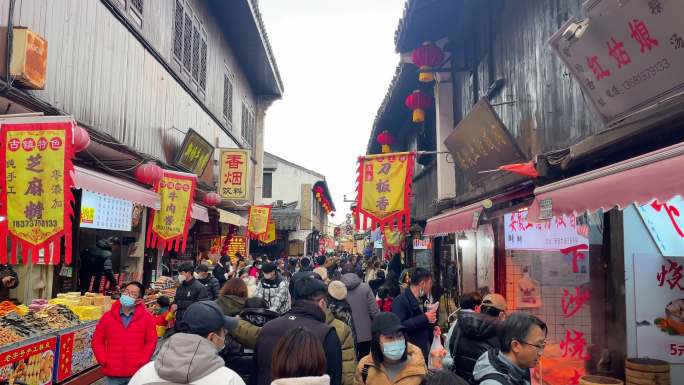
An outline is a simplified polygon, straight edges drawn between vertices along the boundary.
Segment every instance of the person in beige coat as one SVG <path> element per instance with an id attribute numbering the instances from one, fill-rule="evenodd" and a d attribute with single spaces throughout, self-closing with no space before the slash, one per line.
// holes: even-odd
<path id="1" fill-rule="evenodd" d="M 372 330 L 371 353 L 361 359 L 355 373 L 354 385 L 421 385 L 427 373 L 427 369 L 421 349 L 407 342 L 406 334 L 399 318 L 393 313 L 384 312 L 379 314 L 373 321 Z"/>
<path id="2" fill-rule="evenodd" d="M 354 373 L 357 365 L 356 354 L 351 328 L 340 320 L 335 318 L 330 309 L 326 309 L 326 323 L 334 328 L 335 328 L 342 345 L 342 377 L 341 385 L 353 385 L 354 379 Z"/>

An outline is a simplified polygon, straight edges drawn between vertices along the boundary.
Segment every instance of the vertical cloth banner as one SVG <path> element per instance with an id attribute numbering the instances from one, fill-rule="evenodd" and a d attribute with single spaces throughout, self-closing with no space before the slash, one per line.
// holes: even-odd
<path id="1" fill-rule="evenodd" d="M 250 154 L 249 150 L 235 149 L 220 149 L 220 159 L 219 194 L 223 199 L 234 200 L 245 200 L 249 198 L 248 189 Z"/>
<path id="2" fill-rule="evenodd" d="M 359 157 L 358 162 L 357 195 L 355 213 L 357 230 L 366 230 L 370 219 L 370 227 L 374 229 L 379 226 L 383 232 L 385 228 L 409 231 L 410 225 L 410 192 L 416 154 L 412 152 L 405 152 Z"/>
<path id="3" fill-rule="evenodd" d="M 271 244 L 275 242 L 277 238 L 276 233 L 276 226 L 275 222 L 270 221 L 268 225 L 268 229 L 266 233 L 259 236 L 259 241 L 264 244 L 267 245 Z"/>
<path id="4" fill-rule="evenodd" d="M 268 225 L 270 221 L 271 211 L 272 206 L 268 205 L 259 205 L 255 206 L 251 206 L 249 210 L 249 214 L 247 232 L 249 237 L 253 239 L 259 239 L 260 236 L 266 234 L 268 230 Z"/>
<path id="5" fill-rule="evenodd" d="M 73 130 L 75 123 L 66 117 L 64 121 L 53 122 L 39 121 L 20 123 L 3 123 L 0 127 L 2 173 L 1 184 L 2 191 L 0 213 L 6 219 L 0 223 L 0 263 L 7 264 L 7 238 L 12 242 L 10 264 L 17 264 L 17 247 L 21 246 L 23 262 L 27 263 L 30 250 L 32 263 L 39 263 L 39 253 L 45 255 L 45 263 L 59 264 L 60 254 L 60 240 L 64 236 L 65 252 L 65 263 L 70 265 L 72 256 L 71 225 L 73 196 L 71 190 L 73 186 Z"/>
<path id="6" fill-rule="evenodd" d="M 186 246 L 187 234 L 191 218 L 191 205 L 193 201 L 196 187 L 196 175 L 164 170 L 164 176 L 155 186 L 155 191 L 161 196 L 161 209 L 152 214 L 152 225 L 148 227 L 147 240 L 147 247 L 156 247 L 167 250 L 184 251 Z"/>

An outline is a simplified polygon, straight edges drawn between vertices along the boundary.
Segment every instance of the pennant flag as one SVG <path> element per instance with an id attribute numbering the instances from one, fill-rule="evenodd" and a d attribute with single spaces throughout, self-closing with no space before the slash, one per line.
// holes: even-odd
<path id="1" fill-rule="evenodd" d="M 248 236 L 253 239 L 259 239 L 260 236 L 266 234 L 268 230 L 268 225 L 270 221 L 271 211 L 272 206 L 268 205 L 259 205 L 255 206 L 251 206 L 249 212 L 248 224 L 247 229 Z"/>
<path id="2" fill-rule="evenodd" d="M 23 262 L 27 264 L 30 251 L 32 263 L 60 263 L 60 240 L 64 237 L 65 253 L 65 263 L 70 265 L 72 253 L 72 206 L 74 198 L 71 192 L 73 185 L 73 120 L 66 119 L 60 122 L 51 122 L 5 123 L 0 126 L 0 155 L 2 166 L 0 214 L 6 220 L 0 221 L 0 263 L 4 264 L 8 263 L 7 251 L 7 239 L 11 241 L 11 255 L 9 263 L 18 264 L 17 252 L 20 245 Z M 45 258 L 39 260 L 41 253 Z"/>
<path id="3" fill-rule="evenodd" d="M 185 250 L 189 225 L 191 221 L 191 208 L 196 187 L 196 175 L 168 170 L 164 170 L 164 176 L 155 186 L 155 191 L 161 196 L 161 209 L 152 213 L 152 225 L 148 227 L 147 240 L 147 246 L 153 248 L 159 247 L 168 251 L 173 250 L 181 252 Z"/>
<path id="4" fill-rule="evenodd" d="M 511 164 L 500 166 L 498 170 L 511 172 L 517 174 L 532 178 L 537 178 L 539 175 L 536 169 L 534 162 L 529 162 L 525 163 Z"/>
<path id="5" fill-rule="evenodd" d="M 385 228 L 409 231 L 410 225 L 410 190 L 415 161 L 415 153 L 403 152 L 359 157 L 358 162 L 357 195 L 355 213 L 357 230 L 380 227 L 384 232 Z"/>
<path id="6" fill-rule="evenodd" d="M 274 222 L 269 222 L 267 232 L 259 236 L 259 240 L 262 244 L 267 245 L 271 244 L 275 242 L 277 238 L 276 231 L 276 223 Z"/>

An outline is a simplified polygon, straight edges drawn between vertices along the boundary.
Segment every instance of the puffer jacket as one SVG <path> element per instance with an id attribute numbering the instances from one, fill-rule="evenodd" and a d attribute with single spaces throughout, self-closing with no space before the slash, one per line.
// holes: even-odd
<path id="1" fill-rule="evenodd" d="M 235 316 L 239 314 L 243 310 L 245 303 L 245 299 L 237 296 L 231 295 L 219 295 L 219 298 L 215 301 L 222 310 L 224 315 L 231 316 Z"/>
<path id="2" fill-rule="evenodd" d="M 269 309 L 280 314 L 286 313 L 291 308 L 290 299 L 290 294 L 288 290 L 288 282 L 277 276 L 275 279 L 271 280 L 262 279 L 260 283 L 257 286 L 255 296 L 263 298 L 269 305 Z"/>
<path id="3" fill-rule="evenodd" d="M 353 339 L 354 347 L 357 343 L 357 340 L 351 306 L 346 299 L 341 301 L 330 297 L 328 299 L 328 308 L 332 313 L 334 317 L 350 327 Z"/>
<path id="4" fill-rule="evenodd" d="M 407 364 L 396 376 L 393 381 L 389 379 L 382 364 L 376 365 L 371 354 L 368 355 L 361 359 L 355 373 L 354 385 L 420 385 L 423 381 L 427 373 L 427 368 L 421 350 L 408 342 L 407 347 Z M 367 376 L 364 382 L 363 371 L 367 366 Z"/>
<path id="5" fill-rule="evenodd" d="M 359 343 L 367 342 L 371 340 L 371 325 L 372 321 L 379 312 L 378 307 L 371 289 L 367 284 L 362 282 L 359 276 L 353 273 L 347 273 L 342 276 L 341 280 L 348 289 L 347 300 L 351 307 L 357 341 Z"/>
<path id="6" fill-rule="evenodd" d="M 472 374 L 476 363 L 483 353 L 491 349 L 499 348 L 499 341 L 497 337 L 497 320 L 479 313 L 461 311 L 458 315 L 456 325 L 452 334 L 449 338 L 449 354 L 453 357 L 452 371 L 470 382 L 473 380 Z"/>
<path id="7" fill-rule="evenodd" d="M 143 366 L 149 362 L 155 349 L 157 341 L 157 336 L 155 320 L 142 303 L 136 306 L 133 316 L 128 326 L 124 327 L 120 313 L 122 304 L 118 301 L 112 305 L 111 310 L 103 315 L 96 327 L 92 341 L 92 349 L 103 373 L 107 376 L 114 377 L 130 377 Z"/>
<path id="8" fill-rule="evenodd" d="M 341 342 L 342 354 L 342 385 L 353 385 L 355 371 L 357 363 L 355 346 L 350 326 L 337 318 L 333 315 L 332 311 L 328 309 L 326 312 L 326 323 L 335 329 Z"/>
<path id="9" fill-rule="evenodd" d="M 199 278 L 197 279 L 200 283 L 204 285 L 207 290 L 208 296 L 209 294 L 209 299 L 213 301 L 217 299 L 219 295 L 220 288 L 220 284 L 217 278 L 211 275 L 207 276 L 209 277 L 203 279 Z"/>
<path id="10" fill-rule="evenodd" d="M 156 360 L 147 364 L 136 373 L 130 381 L 128 385 L 171 384 L 218 385 L 245 385 L 244 381 L 232 370 L 224 366 L 223 360 L 218 356 L 216 347 L 207 339 L 193 334 L 177 333 L 170 337 L 166 343 L 162 346 Z"/>

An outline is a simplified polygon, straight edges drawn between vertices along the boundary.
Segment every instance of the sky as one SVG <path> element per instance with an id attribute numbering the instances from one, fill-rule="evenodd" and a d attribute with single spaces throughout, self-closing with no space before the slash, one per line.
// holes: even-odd
<path id="1" fill-rule="evenodd" d="M 337 211 L 332 222 L 341 223 L 349 211 L 349 204 L 342 199 L 345 193 L 348 200 L 355 198 L 356 159 L 365 152 L 375 115 L 386 93 L 400 58 L 394 51 L 394 33 L 404 9 L 404 0 L 259 0 L 259 6 L 284 86 L 283 99 L 275 102 L 266 112 L 265 133 L 265 150 L 287 160 L 325 175 Z"/>

